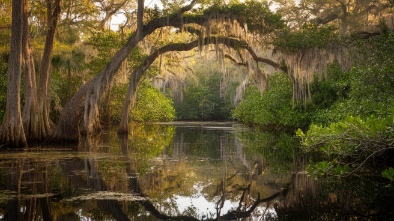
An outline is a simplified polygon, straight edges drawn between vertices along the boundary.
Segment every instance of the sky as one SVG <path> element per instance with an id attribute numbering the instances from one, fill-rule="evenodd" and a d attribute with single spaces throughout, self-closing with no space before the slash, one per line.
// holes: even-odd
<path id="1" fill-rule="evenodd" d="M 115 30 L 114 31 L 118 30 L 118 26 L 121 24 L 123 24 L 125 20 L 126 20 L 124 15 L 122 14 L 117 14 L 113 16 L 112 15 L 111 25 L 110 23 L 111 29 L 111 30 Z M 147 7 L 153 8 L 155 5 L 155 4 L 160 8 L 162 8 L 163 7 L 160 0 L 145 0 L 144 2 L 144 6 Z"/>

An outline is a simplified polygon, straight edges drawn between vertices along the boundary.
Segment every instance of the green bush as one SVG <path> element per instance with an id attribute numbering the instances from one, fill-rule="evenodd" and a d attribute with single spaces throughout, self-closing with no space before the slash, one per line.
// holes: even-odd
<path id="1" fill-rule="evenodd" d="M 370 163 L 376 172 L 377 167 L 385 168 L 388 164 L 392 164 L 394 129 L 394 108 L 391 108 L 392 113 L 385 117 L 378 117 L 373 115 L 367 118 L 355 117 L 350 116 L 341 121 L 325 126 L 312 124 L 309 129 L 305 134 L 300 128 L 297 132 L 297 136 L 302 139 L 302 148 L 305 152 L 321 154 L 326 159 L 330 159 L 330 161 L 325 161 L 316 163 L 309 166 L 308 172 L 317 175 L 329 174 L 334 175 L 341 175 L 359 170 L 363 166 L 368 167 L 368 163 L 374 159 L 379 162 Z"/>
<path id="2" fill-rule="evenodd" d="M 269 82 L 268 89 L 261 94 L 257 88 L 253 86 L 247 88 L 244 98 L 232 112 L 233 118 L 245 123 L 252 124 L 256 124 L 264 126 L 269 126 L 295 128 L 308 126 L 310 122 L 308 114 L 303 108 L 302 106 L 297 105 L 293 105 L 292 98 L 292 85 L 290 80 L 286 75 L 277 73 L 269 78 Z"/>
<path id="3" fill-rule="evenodd" d="M 138 89 L 137 94 L 136 104 L 132 112 L 132 120 L 139 122 L 152 122 L 167 121 L 171 121 L 175 119 L 175 110 L 173 106 L 173 103 L 171 99 L 167 97 L 157 89 L 149 85 L 145 84 L 141 84 Z"/>

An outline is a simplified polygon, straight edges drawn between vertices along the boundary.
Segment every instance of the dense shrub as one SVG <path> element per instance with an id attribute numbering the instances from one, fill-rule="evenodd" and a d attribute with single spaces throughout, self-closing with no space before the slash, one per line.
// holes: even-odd
<path id="1" fill-rule="evenodd" d="M 173 103 L 171 99 L 167 97 L 157 89 L 145 84 L 141 84 L 138 89 L 137 94 L 136 104 L 132 112 L 132 120 L 139 122 L 153 122 L 166 121 L 170 121 L 175 119 L 175 110 L 173 106 Z"/>
<path id="2" fill-rule="evenodd" d="M 292 98 L 292 85 L 290 79 L 284 74 L 279 73 L 270 77 L 269 81 L 268 90 L 261 94 L 257 88 L 253 86 L 251 86 L 246 90 L 244 98 L 232 112 L 232 117 L 240 121 L 251 124 L 256 124 L 266 126 L 284 127 L 293 128 L 304 127 L 310 123 L 310 121 L 307 113 L 302 106 L 293 105 Z"/>
<path id="3" fill-rule="evenodd" d="M 325 159 L 330 159 L 330 161 L 322 161 L 315 164 L 311 164 L 308 168 L 309 174 L 322 175 L 332 174 L 335 175 L 342 175 L 359 170 L 363 166 L 373 166 L 377 172 L 383 171 L 384 167 L 388 165 L 393 166 L 392 157 L 394 153 L 391 151 L 394 147 L 392 143 L 394 138 L 393 130 L 394 132 L 393 113 L 384 118 L 373 116 L 364 119 L 359 117 L 349 117 L 336 123 L 333 123 L 327 126 L 312 124 L 309 130 L 305 133 L 301 130 L 297 130 L 297 134 L 302 140 L 303 151 L 322 154 Z M 380 167 L 380 171 L 376 170 Z M 391 110 L 394 114 L 394 109 Z"/>

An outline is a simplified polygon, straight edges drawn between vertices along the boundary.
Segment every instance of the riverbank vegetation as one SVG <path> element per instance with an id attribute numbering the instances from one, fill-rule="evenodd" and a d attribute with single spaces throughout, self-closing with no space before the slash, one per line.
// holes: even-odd
<path id="1" fill-rule="evenodd" d="M 394 125 L 393 110 L 394 78 L 391 58 L 394 54 L 393 31 L 385 30 L 378 36 L 365 39 L 352 39 L 353 55 L 349 55 L 353 64 L 349 70 L 341 70 L 341 66 L 336 62 L 331 63 L 325 71 L 326 77 L 322 78 L 316 75 L 309 88 L 311 96 L 306 102 L 293 102 L 291 82 L 287 75 L 279 73 L 271 76 L 267 91 L 262 94 L 254 87 L 250 87 L 245 94 L 245 98 L 232 113 L 235 118 L 248 124 L 256 124 L 268 129 L 286 127 L 293 131 L 297 131 L 297 135 L 302 141 L 302 149 L 306 152 L 314 155 L 318 162 L 312 163 L 308 168 L 309 174 L 346 176 L 363 170 L 371 172 L 372 168 L 377 170 L 374 175 L 382 173 L 391 180 L 393 175 L 389 175 L 393 165 L 394 143 L 393 131 Z"/>

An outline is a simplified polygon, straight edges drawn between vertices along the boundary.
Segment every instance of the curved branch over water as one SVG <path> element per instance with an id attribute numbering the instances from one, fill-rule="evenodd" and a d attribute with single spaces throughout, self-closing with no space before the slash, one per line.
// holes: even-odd
<path id="1" fill-rule="evenodd" d="M 194 0 L 188 5 L 182 8 L 176 13 L 172 15 L 153 19 L 143 26 L 140 34 L 134 33 L 120 50 L 116 52 L 112 59 L 100 73 L 86 84 L 80 88 L 78 92 L 73 96 L 65 106 L 59 118 L 59 121 L 51 137 L 52 140 L 62 140 L 77 141 L 79 136 L 79 126 L 83 115 L 83 128 L 80 130 L 85 133 L 91 133 L 95 127 L 99 125 L 98 118 L 98 105 L 102 95 L 108 90 L 109 86 L 121 64 L 127 57 L 135 46 L 146 36 L 152 33 L 159 28 L 171 26 L 174 27 L 180 27 L 186 24 L 193 24 L 205 27 L 208 21 L 214 20 L 205 15 L 201 15 L 187 16 L 187 19 L 182 17 L 182 13 L 190 10 L 199 0 Z M 254 59 L 276 66 L 277 64 L 263 58 L 258 58 L 249 45 L 246 49 L 250 52 Z M 238 20 L 235 16 L 234 20 Z"/>
<path id="2" fill-rule="evenodd" d="M 211 36 L 200 39 L 187 43 L 177 43 L 166 45 L 152 53 L 148 58 L 146 58 L 143 64 L 131 74 L 129 85 L 128 92 L 125 99 L 122 111 L 122 116 L 119 128 L 117 133 L 128 133 L 128 114 L 134 105 L 135 96 L 139 80 L 154 61 L 162 54 L 172 51 L 188 51 L 199 46 L 200 42 L 204 42 L 205 45 L 212 44 L 220 44 L 225 45 L 229 47 L 236 48 L 243 48 L 247 50 L 252 56 L 255 61 L 264 63 L 269 65 L 275 68 L 280 69 L 279 64 L 269 59 L 259 57 L 248 43 L 244 41 L 238 39 L 226 37 L 221 37 Z"/>

